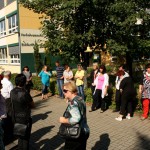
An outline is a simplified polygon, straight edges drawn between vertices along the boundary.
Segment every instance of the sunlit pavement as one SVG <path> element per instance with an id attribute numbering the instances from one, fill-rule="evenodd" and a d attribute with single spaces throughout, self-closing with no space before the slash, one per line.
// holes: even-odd
<path id="1" fill-rule="evenodd" d="M 88 123 L 91 131 L 90 136 L 87 142 L 87 150 L 125 150 L 150 150 L 150 121 L 149 119 L 141 121 L 139 116 L 135 115 L 131 120 L 124 119 L 124 120 L 120 122 L 115 120 L 119 113 L 112 113 L 112 110 L 108 110 L 101 114 L 98 110 L 94 112 L 89 112 L 90 107 L 87 105 L 87 113 Z M 59 118 L 63 113 L 67 105 L 65 101 L 54 96 L 51 97 L 47 100 L 41 100 L 41 96 L 39 96 L 39 92 L 32 91 L 31 93 L 36 104 L 36 108 L 32 110 L 33 124 L 32 128 L 32 132 L 30 142 L 30 150 L 58 150 L 63 149 L 64 140 L 60 138 L 57 134 L 59 127 Z M 17 141 L 15 141 L 7 146 L 6 145 L 6 150 L 14 149 L 15 145 L 17 145 Z"/>

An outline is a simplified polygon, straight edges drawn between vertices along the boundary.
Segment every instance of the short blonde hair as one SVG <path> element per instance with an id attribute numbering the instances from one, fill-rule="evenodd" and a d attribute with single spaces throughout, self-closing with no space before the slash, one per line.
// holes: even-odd
<path id="1" fill-rule="evenodd" d="M 6 76 L 10 76 L 11 75 L 11 71 L 8 70 L 4 72 L 3 75 Z"/>
<path id="2" fill-rule="evenodd" d="M 66 83 L 63 85 L 63 89 L 65 86 L 69 92 L 70 91 L 72 93 L 76 94 L 77 92 L 77 87 L 74 81 L 71 81 Z"/>
<path id="3" fill-rule="evenodd" d="M 96 66 L 97 70 L 99 67 L 98 63 L 93 63 L 93 66 Z"/>

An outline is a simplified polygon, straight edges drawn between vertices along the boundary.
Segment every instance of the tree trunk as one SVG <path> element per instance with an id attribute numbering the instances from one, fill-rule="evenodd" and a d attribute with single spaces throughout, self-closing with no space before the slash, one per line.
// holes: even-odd
<path id="1" fill-rule="evenodd" d="M 132 77 L 132 66 L 133 60 L 129 52 L 126 52 L 126 61 L 127 69 L 129 72 L 130 77 Z"/>

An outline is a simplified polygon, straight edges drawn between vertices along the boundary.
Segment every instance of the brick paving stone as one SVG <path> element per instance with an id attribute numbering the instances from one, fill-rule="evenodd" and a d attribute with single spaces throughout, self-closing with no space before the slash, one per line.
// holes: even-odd
<path id="1" fill-rule="evenodd" d="M 88 111 L 91 107 L 87 106 L 87 117 L 89 126 L 91 131 L 90 136 L 87 142 L 87 150 L 144 150 L 150 150 L 150 136 L 149 132 L 150 126 L 150 121 L 149 119 L 141 121 L 139 115 L 135 115 L 129 120 L 125 119 L 121 122 L 116 121 L 115 119 L 118 115 L 118 113 L 112 113 L 112 110 L 108 110 L 103 113 L 96 111 L 89 113 Z M 62 116 L 65 109 L 67 105 L 65 101 L 55 97 L 55 96 L 51 97 L 47 100 L 40 100 L 41 97 L 37 96 L 34 99 L 36 106 L 36 108 L 32 110 L 33 124 L 31 137 L 30 142 L 30 150 L 62 150 L 64 145 L 64 140 L 60 138 L 57 134 L 60 125 L 58 121 L 60 116 Z M 12 148 L 17 145 L 17 141 L 14 142 L 6 146 L 6 150 L 10 150 Z M 32 90 L 32 96 L 35 96 L 36 92 L 35 94 Z"/>

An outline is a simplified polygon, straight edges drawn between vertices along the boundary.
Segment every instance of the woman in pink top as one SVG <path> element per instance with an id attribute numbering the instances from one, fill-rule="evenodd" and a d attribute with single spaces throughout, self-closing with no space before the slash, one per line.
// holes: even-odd
<path id="1" fill-rule="evenodd" d="M 100 110 L 101 113 L 104 112 L 105 108 L 106 110 L 105 105 L 106 105 L 105 102 L 104 97 L 107 96 L 107 91 L 109 84 L 109 77 L 106 72 L 106 67 L 103 65 L 101 65 L 99 70 L 100 72 L 96 78 L 94 82 L 95 88 L 95 90 L 93 94 L 95 105 L 96 106 L 95 109 L 101 108 L 101 112 Z"/>

